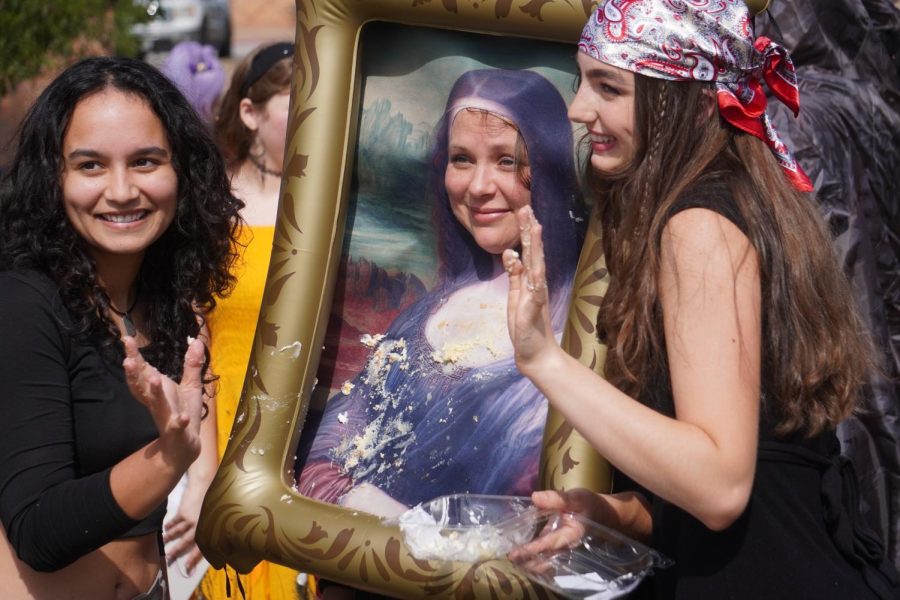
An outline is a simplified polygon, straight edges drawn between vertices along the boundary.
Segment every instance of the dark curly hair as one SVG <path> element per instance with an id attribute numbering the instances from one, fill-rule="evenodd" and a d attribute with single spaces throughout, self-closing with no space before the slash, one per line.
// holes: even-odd
<path id="1" fill-rule="evenodd" d="M 96 277 L 95 266 L 87 245 L 67 219 L 62 198 L 63 140 L 76 104 L 87 96 L 112 88 L 145 100 L 162 123 L 172 150 L 172 162 L 178 181 L 176 218 L 164 234 L 147 249 L 138 277 L 145 334 L 151 343 L 141 350 L 146 359 L 169 377 L 180 379 L 188 336 L 197 337 L 203 316 L 215 307 L 217 295 L 227 294 L 235 281 L 229 270 L 236 257 L 234 249 L 240 224 L 239 211 L 243 204 L 233 196 L 223 161 L 204 124 L 177 88 L 156 69 L 143 62 L 127 58 L 93 57 L 70 66 L 47 87 L 34 104 L 20 127 L 15 156 L 0 180 L 0 270 L 33 269 L 47 274 L 58 286 L 61 298 L 73 321 L 73 334 L 91 341 L 110 360 L 123 356 L 119 333 L 109 316 L 109 298 Z"/>

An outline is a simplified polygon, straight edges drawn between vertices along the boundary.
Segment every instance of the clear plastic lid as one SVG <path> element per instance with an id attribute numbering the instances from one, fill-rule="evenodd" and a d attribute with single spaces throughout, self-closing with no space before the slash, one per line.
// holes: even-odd
<path id="1" fill-rule="evenodd" d="M 532 525 L 537 533 L 532 541 L 509 552 L 509 557 L 529 579 L 548 588 L 565 597 L 598 600 L 617 598 L 631 592 L 644 577 L 655 569 L 670 566 L 672 562 L 654 550 L 614 530 L 576 514 L 542 511 L 536 515 Z"/>
<path id="2" fill-rule="evenodd" d="M 398 524 L 412 555 L 417 559 L 474 562 L 509 557 L 530 580 L 566 597 L 599 600 L 619 597 L 634 589 L 641 580 L 655 568 L 667 566 L 672 563 L 648 547 L 616 531 L 578 515 L 537 509 L 527 497 L 458 494 L 440 497 L 415 507 L 392 520 Z"/>
<path id="3" fill-rule="evenodd" d="M 455 494 L 440 497 L 416 506 L 395 519 L 413 556 L 418 559 L 472 562 L 501 558 L 514 548 L 529 541 L 535 535 L 534 518 L 538 512 L 528 497 L 520 497 L 462 494 Z"/>

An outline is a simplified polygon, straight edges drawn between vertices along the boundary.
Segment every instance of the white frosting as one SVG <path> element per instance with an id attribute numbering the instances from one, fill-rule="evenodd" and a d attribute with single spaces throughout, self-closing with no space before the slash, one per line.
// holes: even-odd
<path id="1" fill-rule="evenodd" d="M 440 523 L 428 512 L 419 505 L 399 516 L 399 526 L 412 555 L 417 559 L 428 560 L 443 560 L 472 563 L 504 557 L 510 551 L 517 546 L 527 542 L 531 536 L 531 531 L 506 531 L 490 524 L 483 524 L 460 528 L 448 527 L 447 523 Z"/>

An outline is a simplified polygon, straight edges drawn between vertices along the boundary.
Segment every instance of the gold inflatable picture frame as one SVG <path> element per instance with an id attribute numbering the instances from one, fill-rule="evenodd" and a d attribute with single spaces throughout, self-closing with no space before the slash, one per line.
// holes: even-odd
<path id="1" fill-rule="evenodd" d="M 360 106 L 359 42 L 364 25 L 377 22 L 471 32 L 486 36 L 508 36 L 571 44 L 573 53 L 581 30 L 594 4 L 581 0 L 298 0 L 294 71 L 283 182 L 268 277 L 240 403 L 222 462 L 204 501 L 196 539 L 213 568 L 229 566 L 244 574 L 264 559 L 358 588 L 395 597 L 514 598 L 550 598 L 550 592 L 533 585 L 505 559 L 472 564 L 416 560 L 409 554 L 398 527 L 384 524 L 380 517 L 303 497 L 292 488 L 294 457 L 313 390 L 341 254 Z M 562 343 L 569 353 L 601 373 L 606 350 L 597 341 L 593 324 L 608 281 L 595 221 L 591 220 L 576 274 L 570 311 Z M 608 492 L 611 484 L 610 467 L 552 408 L 545 428 L 540 487 L 554 489 L 581 487 Z M 767 2 L 748 1 L 755 13 Z"/>

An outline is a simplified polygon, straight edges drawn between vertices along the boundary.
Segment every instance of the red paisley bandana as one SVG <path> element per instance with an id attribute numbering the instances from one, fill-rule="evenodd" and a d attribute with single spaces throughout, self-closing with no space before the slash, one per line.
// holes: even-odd
<path id="1" fill-rule="evenodd" d="M 735 127 L 765 141 L 795 188 L 805 192 L 814 190 L 812 184 L 779 136 L 766 113 L 767 98 L 762 86 L 763 81 L 775 97 L 791 109 L 796 116 L 799 112 L 799 93 L 795 70 L 785 48 L 765 37 L 753 39 L 752 22 L 744 0 L 602 0 L 585 26 L 579 42 L 579 50 L 604 63 L 655 78 L 679 81 L 691 80 L 715 82 L 720 115 Z"/>

